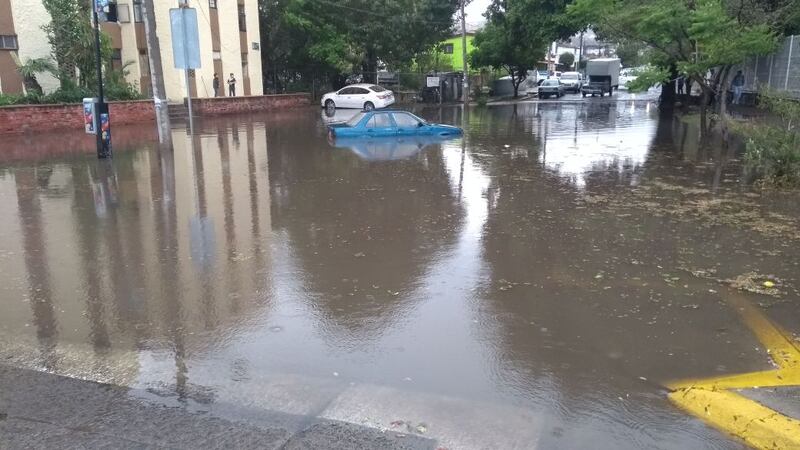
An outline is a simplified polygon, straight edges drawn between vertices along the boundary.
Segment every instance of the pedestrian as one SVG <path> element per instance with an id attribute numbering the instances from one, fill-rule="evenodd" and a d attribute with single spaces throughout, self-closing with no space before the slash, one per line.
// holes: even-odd
<path id="1" fill-rule="evenodd" d="M 685 77 L 681 76 L 677 78 L 677 84 L 678 94 L 680 95 L 684 95 L 684 91 Z"/>
<path id="2" fill-rule="evenodd" d="M 741 104 L 741 99 L 745 81 L 744 77 L 741 70 L 739 70 L 734 78 L 732 82 L 733 92 L 733 104 L 737 105 Z"/>
<path id="3" fill-rule="evenodd" d="M 229 90 L 229 96 L 234 97 L 232 96 L 236 96 L 236 78 L 235 78 L 233 73 L 230 73 L 230 77 L 227 81 Z"/>
<path id="4" fill-rule="evenodd" d="M 219 77 L 217 73 L 214 73 L 213 78 L 212 86 L 213 86 L 214 93 L 214 97 L 218 97 L 219 95 L 220 82 Z"/>

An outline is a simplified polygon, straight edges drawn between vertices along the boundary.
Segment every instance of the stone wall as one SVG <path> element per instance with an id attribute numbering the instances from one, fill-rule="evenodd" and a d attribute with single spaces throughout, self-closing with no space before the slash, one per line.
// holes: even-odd
<path id="1" fill-rule="evenodd" d="M 76 104 L 66 104 L 64 105 L 29 105 L 0 107 L 0 134 L 10 134 L 29 133 L 59 130 L 84 130 L 83 120 L 82 105 Z M 154 121 L 154 109 L 152 100 L 140 100 L 142 101 L 109 102 L 112 127 L 116 124 L 122 124 Z"/>
<path id="2" fill-rule="evenodd" d="M 310 105 L 312 103 L 311 94 L 299 93 L 297 94 L 283 94 L 275 95 L 230 97 L 202 98 L 192 99 L 192 104 L 195 116 L 268 111 L 281 108 L 291 108 Z"/>

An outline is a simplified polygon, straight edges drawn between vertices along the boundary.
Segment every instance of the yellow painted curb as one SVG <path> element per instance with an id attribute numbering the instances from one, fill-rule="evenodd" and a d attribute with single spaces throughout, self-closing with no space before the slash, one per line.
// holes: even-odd
<path id="1" fill-rule="evenodd" d="M 800 386 L 800 348 L 789 338 L 789 334 L 773 323 L 757 308 L 751 305 L 741 293 L 731 293 L 728 301 L 741 315 L 743 320 L 762 344 L 777 368 L 763 371 L 706 378 L 675 381 L 665 384 L 672 392 L 668 396 L 678 407 L 717 428 L 741 439 L 748 444 L 759 449 L 781 450 L 800 449 L 800 420 L 789 417 L 730 390 L 766 387 Z"/>
<path id="2" fill-rule="evenodd" d="M 787 417 L 738 394 L 728 391 L 717 391 L 693 388 L 671 392 L 668 398 L 682 409 L 702 419 L 713 426 L 737 436 L 753 447 L 760 449 L 800 449 L 800 421 Z"/>

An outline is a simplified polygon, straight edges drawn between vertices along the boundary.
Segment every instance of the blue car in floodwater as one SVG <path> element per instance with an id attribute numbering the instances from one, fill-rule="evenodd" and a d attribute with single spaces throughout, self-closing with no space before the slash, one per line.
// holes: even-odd
<path id="1" fill-rule="evenodd" d="M 396 110 L 372 110 L 358 113 L 345 123 L 337 123 L 329 125 L 329 137 L 333 138 L 348 137 L 377 137 L 400 136 L 458 136 L 462 134 L 461 128 L 447 125 L 429 123 L 409 112 Z"/>

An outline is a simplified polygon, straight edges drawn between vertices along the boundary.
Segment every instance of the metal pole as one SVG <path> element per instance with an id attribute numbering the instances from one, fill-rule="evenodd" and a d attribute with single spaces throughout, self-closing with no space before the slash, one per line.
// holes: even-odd
<path id="1" fill-rule="evenodd" d="M 465 4 L 467 0 L 461 0 L 460 5 L 462 36 L 462 47 L 463 69 L 464 73 L 463 90 L 464 88 L 463 97 L 463 101 L 466 106 L 469 102 L 469 76 L 467 56 L 466 22 L 465 21 Z"/>
<path id="2" fill-rule="evenodd" d="M 147 50 L 149 66 L 149 73 L 156 114 L 156 119 L 159 136 L 159 142 L 163 144 L 171 142 L 169 113 L 164 81 L 160 45 L 156 30 L 157 26 L 155 18 L 154 5 L 154 0 L 143 0 L 143 19 L 147 44 Z"/>
<path id="3" fill-rule="evenodd" d="M 786 76 L 785 79 L 784 90 L 788 90 L 788 85 L 790 72 L 794 40 L 795 36 L 793 34 L 790 39 L 789 52 L 787 60 Z"/>
<path id="4" fill-rule="evenodd" d="M 183 17 L 182 18 L 183 24 L 182 31 L 184 62 L 186 64 L 185 73 L 185 78 L 187 93 L 188 110 L 190 130 L 190 134 L 194 134 L 193 127 L 193 119 L 192 102 L 190 88 L 189 68 L 188 51 L 188 37 L 186 33 L 187 24 L 186 13 L 187 3 L 183 3 L 182 6 L 184 8 L 181 13 Z"/>
<path id="5" fill-rule="evenodd" d="M 774 54 L 771 54 L 769 60 L 769 65 L 768 82 L 767 84 L 769 88 L 772 88 L 772 83 L 771 85 L 772 79 L 772 75 L 774 63 Z"/>
<path id="6" fill-rule="evenodd" d="M 98 90 L 98 103 L 96 106 L 95 114 L 97 126 L 96 133 L 96 149 L 98 158 L 102 159 L 110 156 L 104 144 L 102 133 L 101 115 L 108 112 L 104 107 L 104 94 L 102 76 L 102 61 L 100 45 L 99 19 L 95 2 L 92 2 L 94 25 L 95 55 L 96 65 L 96 71 Z"/>

